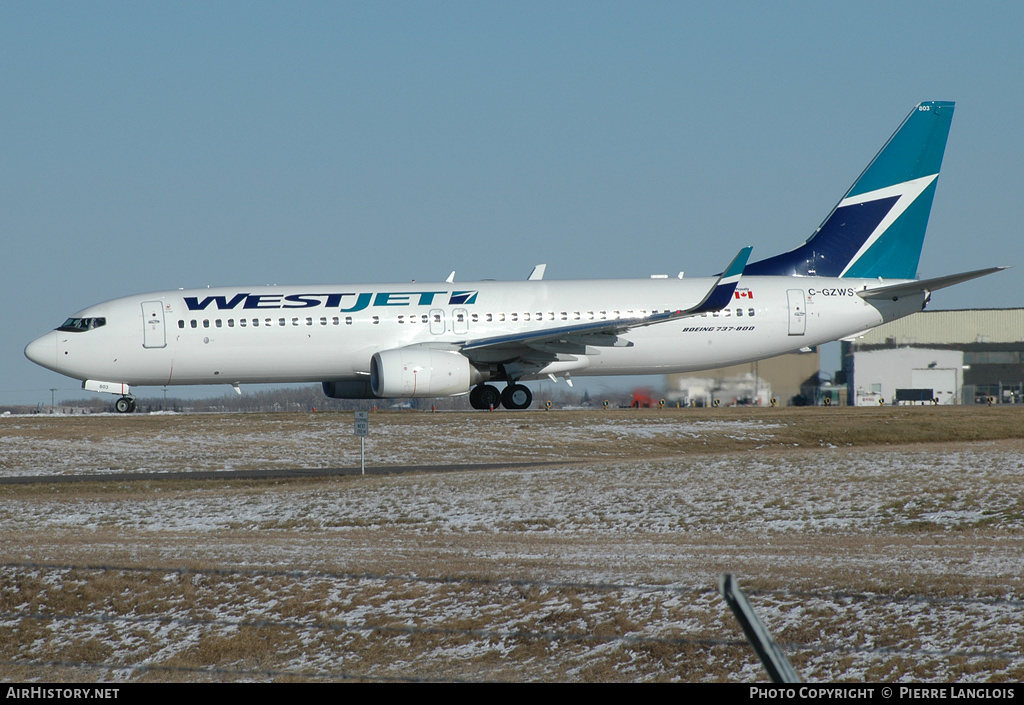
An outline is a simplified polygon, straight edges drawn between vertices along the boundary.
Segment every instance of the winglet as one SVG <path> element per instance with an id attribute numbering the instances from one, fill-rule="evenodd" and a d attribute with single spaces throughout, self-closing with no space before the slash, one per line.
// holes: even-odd
<path id="1" fill-rule="evenodd" d="M 720 276 L 716 283 L 701 302 L 695 307 L 684 312 L 688 315 L 693 315 L 720 310 L 728 305 L 737 286 L 752 251 L 752 246 L 747 246 L 742 249 Z"/>

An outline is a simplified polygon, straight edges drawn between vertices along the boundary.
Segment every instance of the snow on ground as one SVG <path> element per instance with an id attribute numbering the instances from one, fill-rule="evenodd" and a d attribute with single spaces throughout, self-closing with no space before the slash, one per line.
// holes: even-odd
<path id="1" fill-rule="evenodd" d="M 0 419 L 0 477 L 18 475 L 79 474 L 114 472 L 176 472 L 262 468 L 314 468 L 359 466 L 360 442 L 352 433 L 351 416 L 338 414 L 290 415 L 182 415 L 146 414 L 125 419 L 112 414 L 87 417 L 15 416 Z M 486 462 L 496 460 L 553 460 L 578 457 L 571 439 L 579 438 L 606 444 L 596 455 L 615 457 L 615 446 L 625 440 L 697 438 L 710 434 L 736 439 L 767 439 L 774 424 L 755 421 L 677 421 L 673 423 L 652 422 L 648 417 L 620 417 L 613 421 L 569 421 L 550 426 L 538 423 L 520 424 L 500 412 L 496 415 L 466 414 L 406 415 L 373 416 L 365 447 L 367 460 L 378 465 Z M 42 435 L 39 429 L 67 428 L 67 433 Z M 109 429 L 100 432 L 93 427 L 106 419 Z M 494 416 L 506 420 L 495 433 Z M 440 423 L 451 423 L 439 432 L 433 432 Z M 131 422 L 130 428 L 121 428 L 118 422 Z"/>
<path id="2" fill-rule="evenodd" d="M 5 563 L 0 566 L 0 660 L 64 660 L 186 668 L 184 678 L 200 678 L 211 667 L 243 670 L 245 679 L 264 680 L 277 673 L 520 680 L 763 680 L 765 675 L 747 648 L 727 644 L 741 638 L 733 618 L 713 589 L 719 572 L 734 572 L 764 619 L 807 680 L 981 681 L 1024 678 L 1024 579 L 1020 570 L 1024 517 L 1024 449 L 1015 442 L 860 448 L 764 449 L 778 426 L 754 421 L 663 422 L 642 417 L 574 419 L 550 423 L 477 415 L 371 422 L 374 459 L 380 464 L 444 462 L 491 460 L 592 458 L 537 468 L 359 477 L 284 483 L 231 482 L 6 492 L 0 508 Z M 0 474 L 8 476 L 110 471 L 172 471 L 236 466 L 325 467 L 358 463 L 358 442 L 327 415 L 292 421 L 238 416 L 138 420 L 132 431 L 109 435 L 83 424 L 73 436 L 47 438 L 32 419 L 5 419 L 0 427 Z M 679 453 L 658 444 L 681 438 L 729 437 L 742 440 L 738 452 Z M 141 672 L 122 666 L 75 677 L 138 678 Z M 7 679 L 52 679 L 53 670 L 9 671 Z M 58 568 L 55 564 L 141 566 L 139 571 Z M 25 623 L 28 612 L 65 616 Z M 660 453 L 645 457 L 627 449 L 658 446 Z M 684 640 L 718 640 L 720 646 L 697 646 Z M 642 639 L 593 641 L 595 634 Z M 559 638 L 525 638 L 522 631 Z"/>

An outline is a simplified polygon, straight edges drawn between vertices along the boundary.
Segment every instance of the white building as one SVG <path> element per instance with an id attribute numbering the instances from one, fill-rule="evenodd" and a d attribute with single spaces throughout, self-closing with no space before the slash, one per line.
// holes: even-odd
<path id="1" fill-rule="evenodd" d="M 1024 308 L 1010 309 L 975 309 L 921 312 L 872 329 L 855 340 L 843 343 L 843 374 L 849 389 L 850 403 L 870 403 L 871 398 L 882 395 L 889 404 L 895 398 L 887 389 L 927 389 L 948 390 L 954 383 L 951 370 L 959 368 L 955 379 L 958 401 L 949 403 L 1024 403 Z M 875 363 L 863 355 L 885 351 L 895 353 L 883 363 Z M 956 352 L 963 354 L 959 364 L 951 357 L 941 357 Z M 882 370 L 885 363 L 902 369 Z M 915 350 L 911 353 L 894 354 L 905 350 Z"/>
<path id="2" fill-rule="evenodd" d="M 963 381 L 963 351 L 905 347 L 855 352 L 853 361 L 854 377 L 851 386 L 853 402 L 857 406 L 899 403 L 903 404 L 918 403 L 960 404 Z"/>

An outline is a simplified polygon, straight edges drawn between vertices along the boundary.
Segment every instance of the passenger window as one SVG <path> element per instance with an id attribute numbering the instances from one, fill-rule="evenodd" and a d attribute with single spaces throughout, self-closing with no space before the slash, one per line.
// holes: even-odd
<path id="1" fill-rule="evenodd" d="M 179 329 L 183 329 L 185 327 L 185 323 L 184 320 L 179 319 L 178 324 Z"/>
<path id="2" fill-rule="evenodd" d="M 234 327 L 234 319 L 228 319 L 227 323 L 228 327 Z"/>
<path id="3" fill-rule="evenodd" d="M 379 316 L 373 316 L 372 318 L 372 322 L 374 325 L 379 324 L 380 320 Z"/>
<path id="4" fill-rule="evenodd" d="M 751 308 L 749 309 L 748 310 L 748 315 L 752 317 L 755 315 L 755 309 Z"/>
<path id="5" fill-rule="evenodd" d="M 190 321 L 190 324 L 191 328 L 195 329 L 199 326 L 198 325 L 197 321 L 193 319 L 193 320 Z"/>
<path id="6" fill-rule="evenodd" d="M 352 317 L 351 316 L 347 316 L 345 319 L 346 326 L 347 325 L 352 325 L 353 321 Z"/>
<path id="7" fill-rule="evenodd" d="M 222 326 L 222 320 L 220 319 L 216 319 L 215 324 L 215 325 L 217 328 L 221 328 Z"/>

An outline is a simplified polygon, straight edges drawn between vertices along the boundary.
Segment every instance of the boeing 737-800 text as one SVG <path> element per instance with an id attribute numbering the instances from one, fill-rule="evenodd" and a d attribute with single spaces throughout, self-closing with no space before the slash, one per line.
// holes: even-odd
<path id="1" fill-rule="evenodd" d="M 811 237 L 797 249 L 751 264 L 747 246 L 717 277 L 560 281 L 544 280 L 542 265 L 525 281 L 464 284 L 454 282 L 365 285 L 224 288 L 166 291 L 120 298 L 86 308 L 26 346 L 26 357 L 41 366 L 83 381 L 83 389 L 118 394 L 118 411 L 134 409 L 131 386 L 271 383 L 321 382 L 326 395 L 337 398 L 399 398 L 468 395 L 473 408 L 529 408 L 533 396 L 523 380 L 591 375 L 629 375 L 686 372 L 756 360 L 847 337 L 922 309 L 934 290 L 997 271 L 997 267 L 926 280 L 914 280 L 954 107 L 952 102 L 919 103 Z"/>

